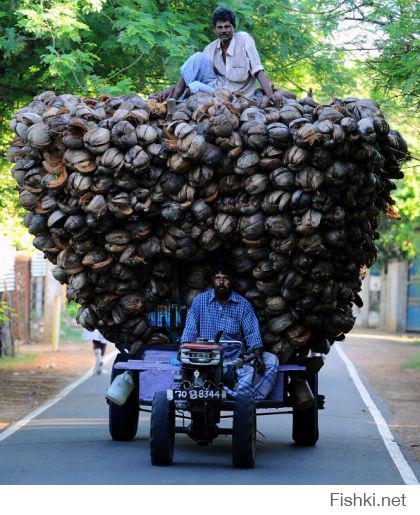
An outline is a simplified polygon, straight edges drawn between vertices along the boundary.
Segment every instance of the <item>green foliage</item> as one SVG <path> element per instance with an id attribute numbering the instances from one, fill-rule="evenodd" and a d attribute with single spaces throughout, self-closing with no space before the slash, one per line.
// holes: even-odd
<path id="1" fill-rule="evenodd" d="M 383 261 L 395 258 L 407 259 L 412 260 L 420 251 L 419 235 L 420 229 L 420 200 L 419 196 L 420 184 L 418 173 L 416 173 L 417 167 L 405 168 L 405 178 L 400 183 L 398 189 L 393 195 L 399 208 L 401 216 L 401 221 L 392 220 L 382 217 L 378 231 L 381 235 L 378 241 L 380 252 L 380 256 Z"/>
<path id="2" fill-rule="evenodd" d="M 341 0 L 320 0 L 308 3 L 315 5 L 313 10 L 332 30 L 335 26 L 342 46 L 347 52 L 346 59 L 358 60 L 363 64 L 362 70 L 370 79 L 372 94 L 384 98 L 396 99 L 409 111 L 416 112 L 419 105 L 419 85 L 420 73 L 418 64 L 419 54 L 419 43 L 418 30 L 420 14 L 420 4 L 414 0 Z"/>
<path id="3" fill-rule="evenodd" d="M 10 317 L 10 316 L 14 310 L 13 309 L 7 302 L 0 300 L 0 326 L 9 321 Z"/>
<path id="4" fill-rule="evenodd" d="M 72 318 L 75 319 L 78 310 L 80 306 L 80 305 L 73 301 L 70 301 L 66 306 L 66 314 Z"/>
<path id="5" fill-rule="evenodd" d="M 180 65 L 192 53 L 201 49 L 215 37 L 210 22 L 210 13 L 221 3 L 216 0 L 58 0 L 2 0 L 0 11 L 0 154 L 4 155 L 12 137 L 8 127 L 12 113 L 41 91 L 49 89 L 86 95 L 133 93 L 149 94 L 167 86 L 177 79 Z M 318 101 L 328 100 L 332 97 L 363 94 L 377 98 L 390 116 L 400 115 L 393 127 L 400 128 L 405 136 L 407 124 L 416 125 L 411 113 L 418 104 L 418 3 L 407 0 L 233 0 L 227 4 L 237 13 L 238 29 L 250 32 L 254 37 L 269 79 L 301 96 L 312 86 Z M 415 206 L 418 183 L 413 170 L 398 193 L 398 204 L 404 216 L 401 224 L 388 224 L 380 245 L 385 254 L 396 251 L 406 256 L 413 255 L 413 231 L 419 219 Z M 17 193 L 10 175 L 10 165 L 0 156 L 0 231 L 13 237 L 19 248 L 28 248 L 32 239 L 20 223 L 24 212 L 17 205 Z M 411 147 L 417 152 L 413 135 Z M 365 47 L 376 49 L 373 53 Z"/>
<path id="6" fill-rule="evenodd" d="M 372 16 L 373 21 L 377 20 L 385 37 L 377 42 L 377 47 L 381 52 L 380 57 L 367 60 L 366 64 L 372 72 L 375 89 L 399 97 L 410 110 L 415 111 L 419 106 L 418 90 L 420 75 L 418 63 L 420 46 L 418 35 L 418 28 L 420 13 L 419 3 L 410 0 L 382 1 L 376 3 Z"/>

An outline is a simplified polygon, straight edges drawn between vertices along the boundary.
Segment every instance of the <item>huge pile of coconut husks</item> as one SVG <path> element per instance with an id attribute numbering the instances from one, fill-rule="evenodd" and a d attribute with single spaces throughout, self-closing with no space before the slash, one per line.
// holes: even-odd
<path id="1" fill-rule="evenodd" d="M 266 96 L 255 102 L 219 89 L 214 95 L 198 93 L 175 107 L 175 112 L 168 117 L 166 105 L 132 95 L 92 99 L 45 91 L 14 115 L 11 125 L 16 135 L 8 153 L 22 206 L 30 212 L 24 219 L 35 244 L 54 265 L 54 277 L 68 286 L 67 297 L 81 304 L 76 320 L 85 328 L 98 328 L 107 339 L 132 350 L 150 342 L 165 341 L 150 324 L 146 315 L 175 294 L 186 304 L 210 286 L 209 267 L 213 260 L 226 260 L 236 268 L 236 290 L 251 302 L 257 315 L 266 349 L 278 354 L 283 362 L 296 353 L 327 352 L 334 341 L 343 339 L 354 323 L 352 304 L 361 305 L 359 293 L 365 269 L 375 262 L 378 220 L 381 213 L 398 219 L 398 212 L 389 193 L 396 187 L 392 180 L 403 178 L 399 163 L 408 156 L 406 143 L 398 132 L 390 129 L 375 101 L 354 98 L 336 99 L 322 106 L 309 97 L 298 100 L 284 89 L 277 92 L 283 107 L 271 107 Z"/>

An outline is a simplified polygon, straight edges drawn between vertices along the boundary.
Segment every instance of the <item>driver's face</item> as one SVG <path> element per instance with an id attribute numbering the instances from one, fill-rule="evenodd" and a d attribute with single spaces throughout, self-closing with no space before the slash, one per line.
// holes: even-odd
<path id="1" fill-rule="evenodd" d="M 213 276 L 213 286 L 216 292 L 220 294 L 226 294 L 230 292 L 231 288 L 232 280 L 230 276 L 227 276 L 220 273 L 217 273 L 217 274 Z"/>
<path id="2" fill-rule="evenodd" d="M 216 35 L 220 40 L 222 43 L 226 43 L 230 41 L 232 38 L 234 34 L 234 28 L 233 26 L 230 22 L 226 21 L 217 21 L 214 30 Z"/>

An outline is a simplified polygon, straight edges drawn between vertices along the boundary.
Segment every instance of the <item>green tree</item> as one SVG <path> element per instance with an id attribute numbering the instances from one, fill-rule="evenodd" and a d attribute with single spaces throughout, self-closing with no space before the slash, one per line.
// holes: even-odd
<path id="1" fill-rule="evenodd" d="M 214 38 L 209 15 L 221 2 L 213 0 L 180 1 L 170 0 L 3 0 L 0 9 L 0 151 L 3 157 L 12 137 L 8 125 L 13 112 L 29 102 L 34 95 L 48 89 L 85 95 L 112 94 L 135 92 L 145 95 L 163 88 L 176 80 L 181 63 L 193 52 L 201 49 Z M 406 135 L 406 124 L 415 125 L 412 113 L 418 102 L 418 38 L 416 34 L 418 19 L 418 3 L 406 0 L 232 0 L 229 4 L 237 13 L 239 30 L 246 30 L 254 36 L 269 78 L 301 96 L 310 86 L 314 89 L 317 100 L 324 101 L 333 97 L 361 94 L 379 99 L 388 117 L 398 117 L 396 126 Z M 9 171 L 11 166 L 0 156 L 0 230 L 13 234 L 20 245 L 26 232 L 18 222 L 22 215 Z M 402 203 L 409 202 L 419 185 L 414 182 L 412 187 L 400 195 Z M 413 212 L 408 210 L 408 220 L 412 220 Z"/>
<path id="2" fill-rule="evenodd" d="M 358 60 L 362 65 L 363 73 L 367 74 L 371 83 L 372 94 L 381 99 L 397 99 L 397 107 L 403 106 L 411 112 L 417 112 L 419 104 L 419 36 L 418 31 L 420 16 L 420 4 L 414 0 L 316 0 L 307 4 L 307 11 L 319 16 L 335 36 L 340 35 L 341 50 L 347 50 L 347 58 Z"/>

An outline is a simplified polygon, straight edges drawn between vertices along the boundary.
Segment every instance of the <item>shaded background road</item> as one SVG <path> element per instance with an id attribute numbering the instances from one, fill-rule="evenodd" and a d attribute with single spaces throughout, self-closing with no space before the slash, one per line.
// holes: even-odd
<path id="1" fill-rule="evenodd" d="M 373 419 L 366 409 L 342 361 L 334 350 L 329 356 L 320 376 L 320 393 L 326 394 L 326 409 L 320 412 L 320 440 L 315 448 L 298 448 L 291 441 L 291 415 L 259 417 L 258 422 L 259 437 L 256 467 L 251 470 L 239 470 L 231 468 L 230 438 L 222 435 L 209 447 L 198 447 L 185 435 L 177 435 L 173 467 L 151 467 L 149 459 L 148 433 L 149 429 L 149 414 L 141 413 L 138 436 L 133 442 L 113 442 L 108 435 L 107 406 L 103 397 L 110 375 L 93 376 L 70 393 L 67 397 L 48 409 L 23 428 L 0 443 L 0 484 L 265 484 L 403 484 L 401 476 L 387 452 Z M 375 395 L 374 399 L 386 418 L 386 408 Z M 418 462 L 409 462 L 418 478 L 420 471 Z"/>

